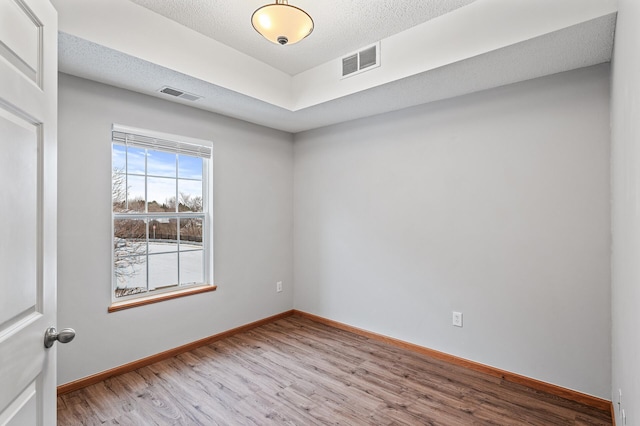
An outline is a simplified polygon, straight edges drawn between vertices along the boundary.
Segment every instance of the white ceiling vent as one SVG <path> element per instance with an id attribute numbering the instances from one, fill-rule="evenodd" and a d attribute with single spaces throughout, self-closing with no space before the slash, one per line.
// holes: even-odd
<path id="1" fill-rule="evenodd" d="M 380 66 L 380 42 L 378 42 L 359 51 L 346 56 L 342 58 L 342 78 L 348 77 Z"/>
<path id="2" fill-rule="evenodd" d="M 163 93 L 171 96 L 180 98 L 191 101 L 195 101 L 202 98 L 202 96 L 200 96 L 184 92 L 180 90 L 166 86 L 159 90 L 160 93 Z"/>

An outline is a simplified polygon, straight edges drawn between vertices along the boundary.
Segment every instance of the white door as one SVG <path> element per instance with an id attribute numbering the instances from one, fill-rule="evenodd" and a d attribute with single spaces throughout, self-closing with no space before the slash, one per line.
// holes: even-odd
<path id="1" fill-rule="evenodd" d="M 56 319 L 56 222 L 57 52 L 57 13 L 48 0 L 0 0 L 0 426 L 54 425 L 56 421 L 56 367 L 55 345 L 49 349 L 44 348 L 44 332 Z"/>

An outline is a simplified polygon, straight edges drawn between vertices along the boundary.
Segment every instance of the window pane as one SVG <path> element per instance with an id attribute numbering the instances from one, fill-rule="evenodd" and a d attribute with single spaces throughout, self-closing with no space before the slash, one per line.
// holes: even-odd
<path id="1" fill-rule="evenodd" d="M 202 248 L 203 234 L 203 218 L 182 218 L 180 221 L 180 234 L 181 250 L 200 249 Z"/>
<path id="2" fill-rule="evenodd" d="M 114 276 L 116 284 L 116 289 L 132 289 L 125 292 L 121 291 L 116 291 L 116 297 L 146 291 L 146 254 L 147 250 L 146 233 L 146 222 L 142 219 L 114 219 Z"/>
<path id="3" fill-rule="evenodd" d="M 146 223 L 144 219 L 114 219 L 114 248 L 122 247 L 124 250 L 128 250 L 128 254 L 138 255 L 146 252 Z M 144 251 L 140 253 L 140 244 L 144 244 Z"/>
<path id="4" fill-rule="evenodd" d="M 122 145 L 113 144 L 112 155 L 112 168 L 126 173 L 126 147 Z"/>
<path id="5" fill-rule="evenodd" d="M 137 176 L 128 176 L 126 184 L 127 185 L 128 207 L 128 211 L 135 212 L 145 212 L 145 178 Z"/>
<path id="6" fill-rule="evenodd" d="M 202 181 L 195 181 L 179 179 L 178 183 L 178 187 L 180 198 L 180 211 L 203 212 Z"/>
<path id="7" fill-rule="evenodd" d="M 149 255 L 149 289 L 151 290 L 178 284 L 178 253 L 173 253 L 171 254 L 167 254 Z"/>
<path id="8" fill-rule="evenodd" d="M 114 268 L 115 279 L 116 283 L 115 296 L 118 297 L 127 296 L 133 294 L 143 293 L 147 291 L 147 280 L 146 255 L 144 256 L 132 256 L 116 257 Z"/>
<path id="9" fill-rule="evenodd" d="M 196 250 L 198 251 L 180 252 L 180 285 L 193 284 L 202 284 L 204 281 L 203 275 L 204 277 L 203 265 L 204 255 L 202 250 Z"/>
<path id="10" fill-rule="evenodd" d="M 155 218 L 150 220 L 149 225 L 149 236 L 150 240 L 149 249 L 149 253 L 176 252 L 178 249 L 177 219 L 165 218 Z"/>
<path id="11" fill-rule="evenodd" d="M 113 212 L 122 212 L 126 211 L 126 175 L 122 170 L 117 168 L 113 168 L 112 173 L 112 196 Z"/>
<path id="12" fill-rule="evenodd" d="M 145 175 L 145 149 L 132 147 L 127 147 L 127 174 L 134 174 Z"/>
<path id="13" fill-rule="evenodd" d="M 176 177 L 176 154 L 153 150 L 148 150 L 147 155 L 147 174 L 150 175 L 170 177 Z"/>
<path id="14" fill-rule="evenodd" d="M 166 211 L 175 212 L 176 180 L 171 178 L 156 178 L 148 177 L 148 191 L 147 193 L 149 205 L 148 203 L 149 212 L 162 212 Z"/>
<path id="15" fill-rule="evenodd" d="M 202 158 L 185 155 L 178 155 L 179 169 L 179 177 L 182 178 L 197 179 L 202 180 L 203 160 Z"/>

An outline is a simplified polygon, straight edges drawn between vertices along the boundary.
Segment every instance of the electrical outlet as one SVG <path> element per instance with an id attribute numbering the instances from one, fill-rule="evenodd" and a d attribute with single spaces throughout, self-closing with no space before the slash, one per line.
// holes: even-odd
<path id="1" fill-rule="evenodd" d="M 452 322 L 453 326 L 462 327 L 463 325 L 463 315 L 461 312 L 457 312 L 453 311 L 452 314 Z"/>
<path id="2" fill-rule="evenodd" d="M 278 281 L 276 284 L 276 291 L 278 292 L 282 292 L 282 283 L 283 285 L 282 281 Z"/>

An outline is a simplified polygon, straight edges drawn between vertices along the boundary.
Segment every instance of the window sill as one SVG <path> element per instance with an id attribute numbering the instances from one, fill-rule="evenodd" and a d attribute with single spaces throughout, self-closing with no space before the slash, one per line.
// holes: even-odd
<path id="1" fill-rule="evenodd" d="M 108 308 L 108 312 L 110 313 L 145 305 L 161 302 L 167 300 L 213 291 L 217 289 L 217 285 L 199 285 L 201 286 L 196 286 L 164 293 L 153 295 L 112 303 Z"/>

